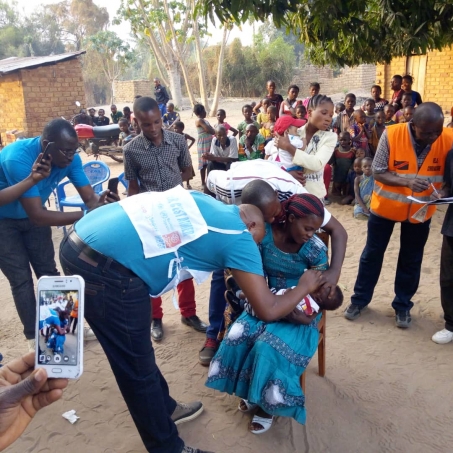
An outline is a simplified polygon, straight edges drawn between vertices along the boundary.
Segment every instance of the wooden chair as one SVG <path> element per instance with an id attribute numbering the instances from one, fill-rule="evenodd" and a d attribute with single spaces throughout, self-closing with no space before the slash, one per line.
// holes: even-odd
<path id="1" fill-rule="evenodd" d="M 326 347 L 326 310 L 322 310 L 322 317 L 318 325 L 319 334 L 318 351 L 318 372 L 319 376 L 324 377 L 325 375 L 325 369 Z M 300 378 L 300 382 L 302 389 L 305 395 L 305 391 L 306 369 Z"/>
<path id="2" fill-rule="evenodd" d="M 319 376 L 324 377 L 325 375 L 325 369 L 326 347 L 326 310 L 322 310 L 322 316 L 321 320 L 318 325 L 319 334 L 318 351 L 318 372 Z M 329 235 L 323 231 L 319 231 L 315 234 L 325 243 L 328 249 L 329 245 Z M 303 391 L 305 395 L 306 369 L 305 372 L 301 375 L 300 379 L 300 383 Z"/>

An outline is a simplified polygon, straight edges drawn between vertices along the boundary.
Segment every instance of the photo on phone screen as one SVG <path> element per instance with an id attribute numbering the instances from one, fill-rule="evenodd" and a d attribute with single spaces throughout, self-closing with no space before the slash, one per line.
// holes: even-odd
<path id="1" fill-rule="evenodd" d="M 45 365 L 62 365 L 77 366 L 79 356 L 77 336 L 78 329 L 83 327 L 83 318 L 79 325 L 78 320 L 79 290 L 40 290 L 38 293 L 39 301 L 39 305 L 38 364 Z"/>

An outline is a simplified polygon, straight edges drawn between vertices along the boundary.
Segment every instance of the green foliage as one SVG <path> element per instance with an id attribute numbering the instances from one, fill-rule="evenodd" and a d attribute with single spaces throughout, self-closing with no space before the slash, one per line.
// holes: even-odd
<path id="1" fill-rule="evenodd" d="M 225 55 L 222 90 L 222 95 L 238 97 L 259 97 L 265 95 L 265 88 L 267 80 L 271 79 L 275 81 L 280 93 L 285 93 L 287 87 L 291 82 L 295 66 L 295 55 L 293 46 L 285 42 L 283 36 L 277 36 L 269 40 L 261 31 L 255 36 L 254 46 L 243 46 L 238 37 L 226 48 Z M 207 68 L 207 79 L 208 91 L 212 94 L 215 89 L 218 61 L 218 56 L 220 52 L 220 45 L 207 47 L 202 54 Z"/>
<path id="2" fill-rule="evenodd" d="M 271 14 L 274 24 L 278 27 L 285 26 L 305 44 L 308 58 L 315 64 L 354 65 L 365 63 L 388 62 L 394 57 L 425 53 L 429 50 L 440 49 L 453 43 L 453 2 L 449 0 L 316 0 L 199 0 L 198 8 L 207 16 L 212 15 L 212 10 L 221 20 L 231 17 L 238 23 L 243 23 L 250 19 L 265 21 Z"/>

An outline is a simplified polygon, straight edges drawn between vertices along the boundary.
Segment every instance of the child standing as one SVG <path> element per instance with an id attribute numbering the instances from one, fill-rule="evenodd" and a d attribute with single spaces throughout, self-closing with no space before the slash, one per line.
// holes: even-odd
<path id="1" fill-rule="evenodd" d="M 354 108 L 356 104 L 356 96 L 352 93 L 348 93 L 345 97 L 345 102 L 344 100 L 345 109 L 337 117 L 334 127 L 334 131 L 338 134 L 342 132 L 348 131 L 354 122 Z"/>
<path id="2" fill-rule="evenodd" d="M 382 90 L 380 86 L 378 85 L 373 85 L 371 89 L 371 96 L 375 102 L 375 114 L 379 111 L 383 111 L 384 107 L 388 104 L 388 101 L 382 98 L 381 99 Z"/>
<path id="3" fill-rule="evenodd" d="M 174 132 L 184 136 L 185 140 L 190 142 L 190 144 L 188 144 L 188 150 L 192 147 L 195 142 L 195 138 L 192 137 L 184 132 L 185 125 L 182 121 L 177 121 L 173 123 L 173 128 Z M 191 190 L 192 188 L 190 184 L 190 180 L 195 176 L 194 170 L 192 165 L 192 176 L 187 182 L 187 189 Z"/>
<path id="4" fill-rule="evenodd" d="M 207 120 L 205 119 L 207 114 L 205 108 L 202 104 L 196 104 L 194 107 L 193 112 L 197 117 L 195 124 L 197 128 L 198 136 L 197 146 L 198 160 L 198 168 L 200 171 L 202 186 L 203 190 L 205 186 L 206 173 L 208 161 L 203 158 L 203 154 L 209 153 L 213 136 L 215 132 L 213 128 Z"/>
<path id="5" fill-rule="evenodd" d="M 367 220 L 370 214 L 369 210 L 371 202 L 371 198 L 374 186 L 374 179 L 371 168 L 372 163 L 372 159 L 366 156 L 362 161 L 361 167 L 363 174 L 356 177 L 354 183 L 354 187 L 356 204 L 354 207 L 354 218 L 362 220 Z"/>
<path id="6" fill-rule="evenodd" d="M 277 119 L 277 111 L 276 107 L 270 105 L 267 111 L 268 113 L 268 121 L 262 124 L 262 126 L 260 130 L 259 131 L 260 133 L 265 139 L 267 141 L 273 137 L 272 132 L 274 126 Z"/>
<path id="7" fill-rule="evenodd" d="M 386 127 L 397 123 L 392 119 L 395 113 L 395 107 L 391 104 L 387 104 L 384 108 L 385 121 L 384 123 Z"/>
<path id="8" fill-rule="evenodd" d="M 131 135 L 131 133 L 129 129 L 129 124 L 127 118 L 123 117 L 122 119 L 121 117 L 118 123 L 120 131 L 121 131 L 119 135 L 119 146 L 123 146 L 125 141 L 126 141 L 127 137 Z"/>
<path id="9" fill-rule="evenodd" d="M 353 144 L 360 148 L 364 149 L 367 155 L 369 151 L 368 143 L 371 137 L 371 131 L 366 121 L 366 117 L 365 113 L 361 110 L 356 110 L 354 113 L 354 122 L 351 126 L 349 130 Z"/>
<path id="10" fill-rule="evenodd" d="M 421 95 L 417 92 L 412 90 L 413 79 L 411 75 L 406 75 L 402 77 L 402 82 L 401 87 L 405 94 L 410 94 L 411 98 L 411 107 L 415 107 L 421 104 L 422 100 Z"/>
<path id="11" fill-rule="evenodd" d="M 335 124 L 339 114 L 345 110 L 345 105 L 342 103 L 340 102 L 335 104 L 334 116 L 333 116 L 330 129 L 333 130 L 334 130 Z"/>
<path id="12" fill-rule="evenodd" d="M 411 121 L 415 110 L 412 106 L 408 106 L 403 109 L 403 115 L 401 116 L 399 121 L 400 123 L 409 122 Z"/>
<path id="13" fill-rule="evenodd" d="M 373 158 L 375 155 L 380 138 L 385 129 L 385 115 L 383 111 L 378 111 L 375 115 L 375 123 L 371 130 L 371 138 L 369 143 L 370 153 Z"/>
<path id="14" fill-rule="evenodd" d="M 340 201 L 342 205 L 350 204 L 355 198 L 355 194 L 354 187 L 355 179 L 358 175 L 362 175 L 362 170 L 361 166 L 362 162 L 362 158 L 359 157 L 354 160 L 353 166 L 353 170 L 349 172 L 348 177 L 348 195 Z"/>
<path id="15" fill-rule="evenodd" d="M 349 132 L 342 132 L 339 136 L 339 144 L 335 149 L 329 164 L 334 166 L 333 187 L 332 194 L 338 194 L 344 197 L 348 196 L 348 174 L 356 157 L 355 154 L 355 149 L 352 148 L 352 140 Z"/>
<path id="16" fill-rule="evenodd" d="M 269 118 L 268 109 L 271 105 L 269 99 L 265 98 L 261 102 L 263 109 L 264 110 L 257 114 L 256 118 L 256 122 L 261 126 L 259 127 L 263 127 L 263 125 L 269 121 Z"/>
<path id="17" fill-rule="evenodd" d="M 239 131 L 231 126 L 230 124 L 225 121 L 226 115 L 226 113 L 224 109 L 219 109 L 217 112 L 216 116 L 218 121 L 217 125 L 221 125 L 228 131 L 226 132 L 230 132 L 235 136 L 237 135 Z"/>
<path id="18" fill-rule="evenodd" d="M 169 128 L 173 125 L 175 121 L 180 121 L 180 117 L 179 113 L 175 111 L 175 107 L 174 104 L 169 102 L 166 107 L 167 111 L 163 116 L 163 122 L 166 127 Z"/>
<path id="19" fill-rule="evenodd" d="M 375 103 L 374 99 L 370 98 L 369 98 L 365 101 L 363 110 L 364 109 L 366 117 L 366 121 L 370 129 L 374 126 L 375 120 Z"/>
<path id="20" fill-rule="evenodd" d="M 251 105 L 244 105 L 242 109 L 242 113 L 244 117 L 244 120 L 238 124 L 237 129 L 239 132 L 239 138 L 243 135 L 245 134 L 246 127 L 250 124 L 254 124 L 257 128 L 259 131 L 260 126 L 257 122 L 252 119 L 252 109 Z"/>
<path id="21" fill-rule="evenodd" d="M 394 123 L 398 123 L 400 122 L 400 118 L 403 116 L 403 112 L 406 107 L 411 106 L 412 100 L 412 95 L 408 93 L 404 93 L 402 96 L 401 100 L 402 108 L 396 112 L 393 118 L 392 119 L 396 122 Z"/>
<path id="22" fill-rule="evenodd" d="M 280 109 L 279 116 L 286 115 L 290 115 L 296 118 L 296 112 L 295 110 L 298 105 L 303 105 L 302 100 L 296 99 L 299 94 L 299 87 L 296 85 L 290 85 L 287 92 L 287 99 L 281 103 Z"/>

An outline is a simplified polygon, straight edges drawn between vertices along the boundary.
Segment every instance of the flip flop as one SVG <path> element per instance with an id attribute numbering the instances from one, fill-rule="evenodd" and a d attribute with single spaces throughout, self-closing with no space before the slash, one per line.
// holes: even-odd
<path id="1" fill-rule="evenodd" d="M 262 434 L 269 430 L 271 427 L 274 419 L 273 415 L 271 418 L 265 418 L 255 415 L 252 419 L 252 420 L 249 426 L 249 431 L 252 433 L 257 435 Z M 251 425 L 254 423 L 258 424 L 262 426 L 262 429 L 258 430 L 255 430 L 251 429 Z"/>
<path id="2" fill-rule="evenodd" d="M 247 413 L 253 410 L 258 407 L 258 405 L 253 403 L 249 403 L 247 400 L 243 399 L 241 399 L 239 404 L 238 406 L 238 410 L 243 413 Z M 241 401 L 247 408 L 245 410 L 241 408 Z"/>

